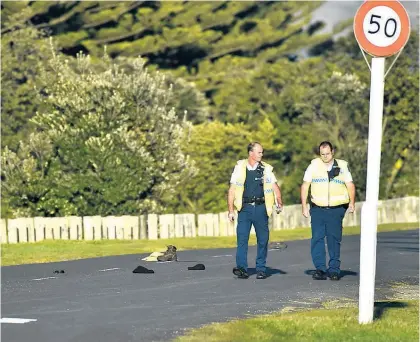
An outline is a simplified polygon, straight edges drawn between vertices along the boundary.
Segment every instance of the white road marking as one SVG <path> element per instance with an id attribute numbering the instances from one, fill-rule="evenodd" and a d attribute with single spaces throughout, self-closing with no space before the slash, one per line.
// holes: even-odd
<path id="1" fill-rule="evenodd" d="M 37 319 L 33 319 L 15 318 L 1 318 L 0 321 L 0 323 L 5 323 L 20 324 L 37 321 Z"/>
<path id="2" fill-rule="evenodd" d="M 45 278 L 41 278 L 31 279 L 35 281 L 50 279 L 57 279 L 57 277 L 43 277 Z"/>
<path id="3" fill-rule="evenodd" d="M 218 255 L 216 256 L 211 256 L 215 258 L 218 257 L 232 257 L 232 255 Z"/>
<path id="4" fill-rule="evenodd" d="M 114 270 L 118 270 L 121 268 L 111 268 L 107 269 L 99 270 L 99 272 L 102 272 Z"/>

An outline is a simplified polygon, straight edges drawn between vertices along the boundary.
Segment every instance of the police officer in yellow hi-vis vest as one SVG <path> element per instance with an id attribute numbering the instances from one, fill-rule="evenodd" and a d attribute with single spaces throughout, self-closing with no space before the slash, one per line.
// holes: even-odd
<path id="1" fill-rule="evenodd" d="M 267 278 L 266 269 L 266 264 L 269 236 L 268 218 L 272 213 L 274 204 L 276 204 L 276 210 L 281 211 L 283 204 L 282 205 L 281 193 L 272 166 L 262 161 L 263 152 L 263 148 L 261 144 L 257 142 L 253 142 L 248 145 L 248 159 L 239 160 L 236 165 L 231 176 L 229 192 L 228 193 L 228 217 L 230 221 L 234 221 L 234 206 L 238 211 L 237 234 L 237 243 L 236 266 L 232 272 L 239 278 L 244 279 L 248 278 L 247 266 L 247 260 L 248 244 L 251 227 L 254 224 L 257 240 L 257 252 L 256 263 L 257 279 L 263 279 Z"/>
<path id="2" fill-rule="evenodd" d="M 312 231 L 311 248 L 311 252 L 313 263 L 316 269 L 312 279 L 319 280 L 325 280 L 328 276 L 332 280 L 339 280 L 340 276 L 340 251 L 342 236 L 342 223 L 347 209 L 349 209 L 349 213 L 353 213 L 355 209 L 355 188 L 351 174 L 346 161 L 338 159 L 334 159 L 334 148 L 330 142 L 324 141 L 319 146 L 319 151 L 320 157 L 313 160 L 306 170 L 301 188 L 301 194 L 302 212 L 305 217 L 311 216 L 311 227 Z M 325 237 L 327 238 L 327 245 L 330 258 L 328 266 L 328 270 L 326 266 Z M 310 187 L 310 199 L 311 205 L 309 210 L 307 202 L 308 192 Z"/>

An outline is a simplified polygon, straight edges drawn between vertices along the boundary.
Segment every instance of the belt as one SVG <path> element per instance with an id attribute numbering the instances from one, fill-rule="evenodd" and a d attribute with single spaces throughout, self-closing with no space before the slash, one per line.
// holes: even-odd
<path id="1" fill-rule="evenodd" d="M 344 204 L 336 206 L 319 206 L 313 203 L 309 204 L 313 207 L 325 209 L 330 209 L 343 208 L 347 209 L 349 205 L 348 204 Z"/>
<path id="2" fill-rule="evenodd" d="M 243 203 L 246 204 L 256 205 L 260 205 L 265 203 L 265 198 L 263 197 L 258 197 L 260 198 L 254 197 L 244 197 L 243 199 Z"/>

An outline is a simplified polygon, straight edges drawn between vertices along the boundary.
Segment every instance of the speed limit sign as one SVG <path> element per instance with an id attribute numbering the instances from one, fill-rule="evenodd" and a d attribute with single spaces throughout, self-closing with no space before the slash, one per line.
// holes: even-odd
<path id="1" fill-rule="evenodd" d="M 400 53 L 407 42 L 410 34 L 410 23 L 408 15 L 401 3 L 395 0 L 382 1 L 378 0 L 367 0 L 359 8 L 354 19 L 354 34 L 371 72 L 371 85 L 370 90 L 368 148 L 366 180 L 366 195 L 361 211 L 360 261 L 359 282 L 359 323 L 364 324 L 373 322 L 376 267 L 377 230 L 377 221 L 382 143 L 382 139 L 384 92 L 384 81 L 388 72 L 397 59 Z M 397 54 L 387 71 L 385 74 L 385 58 Z M 364 52 L 368 52 L 372 57 L 370 66 Z"/>
<path id="2" fill-rule="evenodd" d="M 354 20 L 354 32 L 356 39 L 363 50 L 375 57 L 387 57 L 395 54 L 402 50 L 408 40 L 410 33 L 410 22 L 409 17 L 404 7 L 400 2 L 395 0 L 385 1 L 368 0 L 361 5 L 356 14 Z"/>

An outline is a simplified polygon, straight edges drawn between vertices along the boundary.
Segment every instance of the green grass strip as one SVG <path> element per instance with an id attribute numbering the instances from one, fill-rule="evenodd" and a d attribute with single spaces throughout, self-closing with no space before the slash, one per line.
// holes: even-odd
<path id="1" fill-rule="evenodd" d="M 236 236 L 231 237 L 210 237 L 180 238 L 156 240 L 111 240 L 85 241 L 53 240 L 31 243 L 7 244 L 1 244 L 2 266 L 24 264 L 41 263 L 89 258 L 116 255 L 149 253 L 164 250 L 168 244 L 176 245 L 179 250 L 204 249 L 223 248 L 236 247 Z M 311 230 L 308 228 L 301 228 L 297 229 L 270 231 L 270 241 L 286 241 L 306 239 L 311 238 Z M 400 223 L 398 224 L 386 224 L 378 226 L 378 232 L 405 230 L 419 228 L 419 223 Z M 353 235 L 360 234 L 360 227 L 346 227 L 343 231 L 343 235 Z M 255 235 L 251 235 L 250 240 L 250 245 L 256 245 L 256 240 Z"/>

